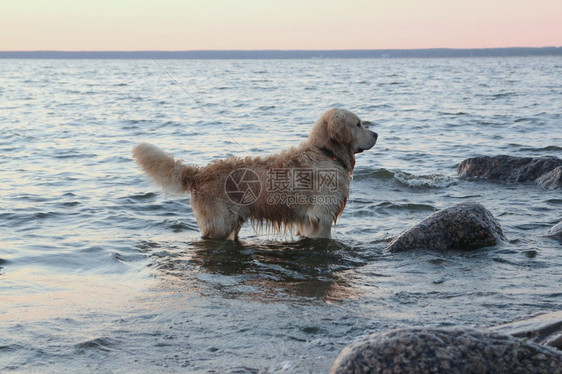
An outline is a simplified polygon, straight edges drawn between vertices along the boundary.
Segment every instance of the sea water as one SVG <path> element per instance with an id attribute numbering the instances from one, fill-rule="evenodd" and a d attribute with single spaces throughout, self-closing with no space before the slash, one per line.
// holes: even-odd
<path id="1" fill-rule="evenodd" d="M 326 373 L 341 348 L 367 333 L 409 326 L 491 326 L 540 312 L 560 310 L 562 303 L 562 244 L 544 236 L 550 227 L 562 220 L 562 192 L 527 184 L 505 184 L 457 179 L 456 164 L 475 155 L 562 156 L 562 59 L 558 57 L 530 58 L 243 60 L 0 60 L 0 372 L 195 372 L 252 373 L 263 372 Z M 245 226 L 239 243 L 202 240 L 187 197 L 166 195 L 145 176 L 131 158 L 131 149 L 139 142 L 151 142 L 188 163 L 202 165 L 221 157 L 265 155 L 297 144 L 306 138 L 313 123 L 328 108 L 338 106 L 354 111 L 380 135 L 376 147 L 358 155 L 348 205 L 333 230 L 333 240 L 309 240 Z M 438 210 L 467 200 L 484 204 L 501 223 L 509 241 L 493 247 L 468 252 L 419 250 L 388 254 L 384 247 L 397 234 Z"/>

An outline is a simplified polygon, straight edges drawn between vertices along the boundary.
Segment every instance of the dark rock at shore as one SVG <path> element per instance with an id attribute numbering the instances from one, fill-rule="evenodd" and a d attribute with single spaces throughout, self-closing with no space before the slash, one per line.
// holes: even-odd
<path id="1" fill-rule="evenodd" d="M 556 312 L 546 313 L 522 320 L 493 327 L 490 329 L 496 332 L 510 335 L 522 338 L 534 343 L 555 348 L 562 351 L 562 310 Z"/>
<path id="2" fill-rule="evenodd" d="M 494 180 L 501 182 L 538 182 L 541 186 L 552 189 L 562 188 L 562 183 L 560 175 L 562 172 L 562 159 L 555 157 L 520 157 L 505 155 L 497 155 L 495 156 L 482 156 L 470 158 L 463 161 L 457 166 L 457 172 L 460 178 L 470 178 Z M 561 170 L 554 172 L 556 168 L 561 168 Z"/>
<path id="3" fill-rule="evenodd" d="M 548 230 L 547 236 L 557 240 L 562 241 L 562 221 L 560 222 Z"/>
<path id="4" fill-rule="evenodd" d="M 434 213 L 418 224 L 400 234 L 388 245 L 387 250 L 391 252 L 397 252 L 419 248 L 437 250 L 457 249 L 466 250 L 496 245 L 501 240 L 507 240 L 503 232 L 500 224 L 486 208 L 477 203 L 461 203 Z"/>
<path id="5" fill-rule="evenodd" d="M 470 329 L 448 328 L 409 328 L 373 334 L 353 343 L 342 350 L 332 366 L 330 373 L 336 374 L 367 373 L 517 373 L 541 373 L 558 374 L 562 373 L 562 353 L 554 349 L 542 346 L 514 337 L 493 332 Z"/>

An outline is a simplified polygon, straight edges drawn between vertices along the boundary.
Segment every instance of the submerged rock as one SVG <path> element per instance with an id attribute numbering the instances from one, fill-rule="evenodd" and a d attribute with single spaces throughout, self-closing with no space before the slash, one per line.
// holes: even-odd
<path id="1" fill-rule="evenodd" d="M 562 241 L 562 221 L 560 222 L 551 228 L 549 230 L 547 234 L 549 237 Z"/>
<path id="2" fill-rule="evenodd" d="M 560 180 L 560 174 L 562 170 L 548 176 L 547 175 L 562 166 L 562 159 L 555 157 L 520 157 L 505 155 L 497 155 L 495 156 L 482 156 L 470 158 L 463 161 L 457 166 L 457 173 L 460 178 L 479 178 L 493 180 L 503 182 L 533 182 L 535 181 L 545 187 L 553 189 L 562 187 Z"/>
<path id="3" fill-rule="evenodd" d="M 493 327 L 491 330 L 500 333 L 511 335 L 517 337 L 524 338 L 528 341 L 538 344 L 552 347 L 562 351 L 562 311 L 543 314 L 530 318 L 514 322 Z"/>
<path id="4" fill-rule="evenodd" d="M 536 182 L 539 186 L 550 189 L 558 189 L 562 188 L 562 166 L 559 166 L 551 171 L 542 175 L 536 179 Z"/>
<path id="5" fill-rule="evenodd" d="M 388 245 L 387 251 L 396 252 L 419 248 L 436 250 L 457 249 L 476 249 L 495 245 L 501 240 L 506 240 L 500 224 L 486 208 L 477 203 L 461 203 L 434 213 L 415 226 L 401 233 Z"/>
<path id="6" fill-rule="evenodd" d="M 336 374 L 367 373 L 541 373 L 558 374 L 562 373 L 562 352 L 507 335 L 471 329 L 447 328 L 409 328 L 373 334 L 353 343 L 342 350 L 332 366 L 330 373 Z"/>

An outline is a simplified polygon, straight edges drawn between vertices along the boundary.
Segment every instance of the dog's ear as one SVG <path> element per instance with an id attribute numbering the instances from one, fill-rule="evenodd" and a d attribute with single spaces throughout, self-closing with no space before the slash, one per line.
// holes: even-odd
<path id="1" fill-rule="evenodd" d="M 340 144 L 351 144 L 352 138 L 350 130 L 346 124 L 344 116 L 334 115 L 326 120 L 326 124 L 329 137 L 335 141 Z"/>

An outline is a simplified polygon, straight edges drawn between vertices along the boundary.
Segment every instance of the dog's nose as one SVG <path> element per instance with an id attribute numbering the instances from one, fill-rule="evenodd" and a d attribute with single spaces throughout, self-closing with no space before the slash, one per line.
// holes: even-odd
<path id="1" fill-rule="evenodd" d="M 378 138 L 378 134 L 376 132 L 372 132 L 374 139 L 377 140 Z"/>

